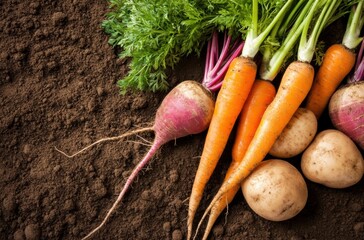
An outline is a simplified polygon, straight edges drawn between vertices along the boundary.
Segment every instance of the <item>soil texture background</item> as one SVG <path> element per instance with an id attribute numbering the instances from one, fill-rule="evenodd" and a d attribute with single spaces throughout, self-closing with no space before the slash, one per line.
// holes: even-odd
<path id="1" fill-rule="evenodd" d="M 127 60 L 118 59 L 116 50 L 108 44 L 108 37 L 101 28 L 101 23 L 108 10 L 108 2 L 103 0 L 66 0 L 62 1 L 46 0 L 0 0 L 0 239 L 30 240 L 37 239 L 80 239 L 100 223 L 115 200 L 128 175 L 148 149 L 143 139 L 136 137 L 98 145 L 72 159 L 67 158 L 55 150 L 55 146 L 67 152 L 73 152 L 94 141 L 106 136 L 116 136 L 131 129 L 152 125 L 154 114 L 166 93 L 157 94 L 136 92 L 121 96 L 116 83 L 127 71 Z M 204 141 L 205 133 L 167 143 L 138 178 L 113 216 L 93 239 L 167 239 L 176 240 L 185 239 L 188 199 Z M 293 240 L 310 239 L 322 240 L 329 239 L 364 239 L 364 180 L 354 186 L 343 190 L 330 189 L 308 181 L 309 197 L 307 205 L 301 213 L 290 221 L 272 222 L 262 219 L 249 209 L 240 191 L 228 210 L 228 214 L 220 216 L 209 239 L 289 239 Z M 194 57 L 183 59 L 176 70 L 170 73 L 171 87 L 185 79 L 202 79 L 203 61 Z M 230 149 L 228 148 L 207 187 L 197 218 L 201 216 L 223 179 L 229 163 Z M 139 135 L 152 142 L 153 133 Z M 294 165 L 299 166 L 298 160 L 290 160 Z M 325 117 L 320 124 L 329 124 Z"/>

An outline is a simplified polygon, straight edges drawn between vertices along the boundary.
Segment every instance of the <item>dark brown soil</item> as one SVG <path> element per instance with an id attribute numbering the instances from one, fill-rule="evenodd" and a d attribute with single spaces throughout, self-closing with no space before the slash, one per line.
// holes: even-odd
<path id="1" fill-rule="evenodd" d="M 55 145 L 70 153 L 104 136 L 114 136 L 137 127 L 151 125 L 153 116 L 165 93 L 132 93 L 120 96 L 115 82 L 127 72 L 126 61 L 118 59 L 115 51 L 107 42 L 107 38 L 100 26 L 108 7 L 108 1 L 66 0 L 62 1 L 46 0 L 1 0 L 0 5 L 0 223 L 0 239 L 79 239 L 99 224 L 114 201 L 126 177 L 148 149 L 139 138 L 102 144 L 70 160 L 54 150 Z M 191 136 L 166 144 L 139 177 L 116 212 L 94 239 L 170 239 L 177 240 L 186 238 L 186 221 L 188 200 L 205 134 Z M 213 230 L 211 239 L 364 239 L 364 180 L 352 187 L 341 190 L 330 189 L 307 181 L 309 190 L 309 198 L 306 208 L 294 219 L 283 222 L 270 222 L 259 217 L 250 210 L 240 192 L 229 208 L 229 214 L 221 216 Z M 187 79 L 200 79 L 202 72 L 201 61 L 193 57 L 181 63 L 178 70 L 171 74 L 171 80 L 175 83 Z M 199 218 L 223 179 L 228 163 L 229 154 L 225 153 L 224 158 L 207 187 L 205 196 L 197 217 Z M 146 139 L 152 140 L 153 134 L 142 134 Z"/>

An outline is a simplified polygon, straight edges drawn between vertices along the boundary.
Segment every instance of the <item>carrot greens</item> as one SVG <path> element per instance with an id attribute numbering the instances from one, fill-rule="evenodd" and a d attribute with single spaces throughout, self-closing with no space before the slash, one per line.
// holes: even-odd
<path id="1" fill-rule="evenodd" d="M 215 30 L 230 30 L 229 34 L 236 33 L 244 31 L 244 17 L 247 7 L 243 4 L 237 7 L 230 1 L 213 0 L 209 1 L 177 0 L 170 1 L 160 0 L 110 0 L 110 11 L 102 24 L 105 31 L 109 36 L 109 43 L 120 51 L 119 57 L 128 59 L 129 72 L 118 83 L 122 94 L 131 89 L 145 90 L 152 91 L 167 90 L 169 86 L 167 70 L 175 67 L 182 57 L 192 54 L 199 56 L 204 46 Z M 244 3 L 248 1 L 239 1 Z"/>

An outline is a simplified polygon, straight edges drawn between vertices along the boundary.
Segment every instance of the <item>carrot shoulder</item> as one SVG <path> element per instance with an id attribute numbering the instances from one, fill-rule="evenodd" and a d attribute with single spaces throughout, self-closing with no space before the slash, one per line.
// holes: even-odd
<path id="1" fill-rule="evenodd" d="M 256 80 L 245 103 L 239 118 L 237 126 L 237 130 L 232 150 L 232 161 L 227 171 L 224 181 L 228 179 L 238 166 L 244 155 L 253 137 L 263 115 L 267 107 L 272 101 L 276 92 L 274 85 L 270 81 L 260 80 Z M 227 192 L 226 192 L 222 198 L 214 205 L 211 211 L 204 235 L 203 239 L 207 239 L 208 236 L 216 220 L 229 203 L 232 201 L 240 187 L 241 186 L 236 186 Z"/>
<path id="2" fill-rule="evenodd" d="M 240 56 L 234 59 L 231 63 L 223 81 L 223 83 L 216 100 L 215 109 L 213 115 L 207 134 L 198 169 L 195 178 L 189 202 L 188 217 L 188 226 L 189 234 L 188 239 L 191 237 L 192 227 L 194 216 L 202 197 L 205 187 L 215 168 L 228 140 L 231 131 L 238 117 L 247 98 L 256 76 L 257 68 L 256 64 L 252 59 Z"/>
<path id="3" fill-rule="evenodd" d="M 355 53 L 351 50 L 347 48 L 342 44 L 335 44 L 330 46 L 326 52 L 322 63 L 315 78 L 314 83 L 310 92 L 307 98 L 306 104 L 306 108 L 312 111 L 318 119 L 320 117 L 328 102 L 330 98 L 342 81 L 349 73 L 354 66 L 355 62 Z"/>

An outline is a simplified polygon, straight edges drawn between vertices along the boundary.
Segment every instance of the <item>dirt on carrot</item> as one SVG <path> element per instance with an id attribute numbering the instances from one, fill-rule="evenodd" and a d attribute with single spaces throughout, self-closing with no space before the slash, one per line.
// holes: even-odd
<path id="1" fill-rule="evenodd" d="M 120 60 L 107 42 L 107 37 L 100 28 L 100 24 L 109 7 L 107 1 L 101 0 L 89 1 L 84 0 L 44 1 L 39 0 L 19 1 L 0 1 L 0 136 L 0 239 L 79 239 L 86 234 L 92 224 L 100 222 L 123 185 L 124 179 L 149 147 L 135 142 L 124 143 L 116 142 L 93 148 L 77 160 L 69 160 L 53 150 L 53 146 L 64 146 L 64 150 L 78 149 L 104 136 L 115 136 L 145 122 L 152 122 L 154 114 L 165 94 L 131 93 L 121 97 L 116 82 L 127 72 L 126 60 Z M 116 212 L 100 234 L 103 239 L 148 239 L 153 240 L 166 239 L 173 240 L 186 239 L 187 200 L 194 178 L 192 171 L 198 168 L 198 157 L 202 151 L 205 135 L 201 134 L 170 142 L 163 147 L 127 196 L 121 207 L 128 206 L 128 211 Z M 308 204 L 298 217 L 286 222 L 275 223 L 264 220 L 253 213 L 244 201 L 240 192 L 229 206 L 229 213 L 221 215 L 212 231 L 211 238 L 235 240 L 242 239 L 351 239 L 358 240 L 364 238 L 364 193 L 362 180 L 359 184 L 344 191 L 330 189 L 308 182 L 309 195 Z M 203 75 L 204 61 L 192 56 L 183 60 L 176 71 L 171 72 L 172 86 L 184 79 L 200 79 Z M 206 191 L 214 192 L 219 188 L 229 163 L 222 161 L 218 166 L 221 170 L 213 175 Z M 324 36 L 331 41 L 337 41 L 339 28 L 346 25 L 339 22 Z M 325 112 L 319 121 L 326 127 L 332 126 Z M 205 209 L 212 195 L 207 199 L 202 199 L 201 210 Z M 231 144 L 223 155 L 227 158 L 231 153 Z M 152 135 L 148 134 L 142 137 L 152 139 Z"/>

